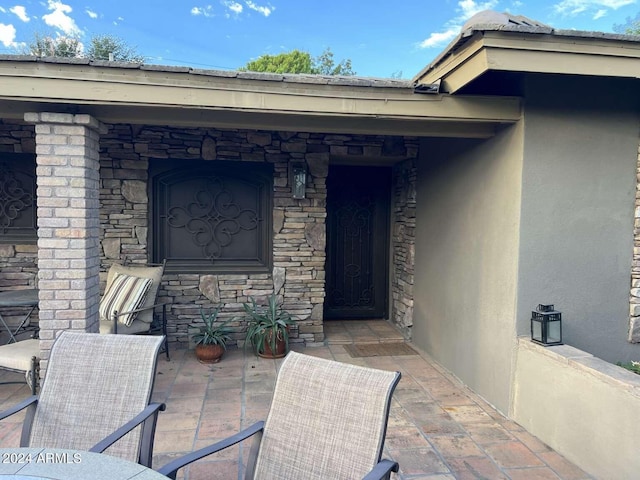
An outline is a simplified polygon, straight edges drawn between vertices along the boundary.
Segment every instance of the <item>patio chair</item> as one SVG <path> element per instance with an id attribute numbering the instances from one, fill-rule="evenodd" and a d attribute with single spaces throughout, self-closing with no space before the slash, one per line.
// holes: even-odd
<path id="1" fill-rule="evenodd" d="M 28 339 L 4 345 L 0 345 L 0 369 L 24 374 L 27 383 L 31 389 L 32 395 L 36 395 L 37 381 L 37 375 L 40 358 L 40 348 L 38 339 Z M 23 383 L 15 381 L 5 381 L 0 383 L 1 384 Z"/>
<path id="2" fill-rule="evenodd" d="M 157 471 L 174 480 L 179 469 L 197 460 L 254 436 L 244 478 L 291 480 L 350 479 L 364 478 L 368 480 L 389 478 L 391 471 L 398 471 L 398 463 L 381 459 L 392 394 L 400 378 L 400 372 L 390 372 L 351 365 L 292 352 L 287 355 L 280 368 L 270 409 L 266 422 L 261 421 L 235 435 L 170 462 Z"/>
<path id="3" fill-rule="evenodd" d="M 166 312 L 166 304 L 156 304 L 157 295 L 165 265 L 164 261 L 159 264 L 135 265 L 126 265 L 114 264 L 110 267 L 107 277 L 106 287 L 99 306 L 100 320 L 99 330 L 101 334 L 148 334 L 159 333 L 165 337 L 163 347 L 167 360 L 169 360 L 169 347 L 167 337 Z M 157 307 L 162 309 L 159 318 L 154 314 Z"/>
<path id="4" fill-rule="evenodd" d="M 152 459 L 154 435 L 158 412 L 165 409 L 164 404 L 154 403 L 149 405 L 154 381 L 158 354 L 163 338 L 157 336 L 105 335 L 64 331 L 55 342 L 51 351 L 46 373 L 39 395 L 30 397 L 14 407 L 0 414 L 0 420 L 27 408 L 20 443 L 21 447 L 63 448 L 105 453 L 150 467 Z"/>

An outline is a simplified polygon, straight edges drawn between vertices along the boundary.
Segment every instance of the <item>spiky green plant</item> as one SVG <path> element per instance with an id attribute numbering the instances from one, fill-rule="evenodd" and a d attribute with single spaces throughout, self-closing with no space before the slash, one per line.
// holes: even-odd
<path id="1" fill-rule="evenodd" d="M 193 335 L 193 339 L 196 345 L 221 345 L 226 351 L 226 344 L 230 339 L 230 335 L 232 331 L 228 326 L 228 322 L 216 323 L 220 308 L 221 307 L 217 307 L 206 315 L 202 308 L 200 312 L 203 322 L 199 332 Z"/>
<path id="2" fill-rule="evenodd" d="M 284 310 L 279 303 L 276 294 L 271 294 L 268 298 L 268 302 L 266 306 L 258 305 L 256 301 L 253 297 L 249 297 L 250 302 L 242 304 L 249 322 L 246 334 L 245 349 L 248 344 L 252 344 L 256 354 L 264 354 L 265 345 L 269 346 L 272 352 L 276 353 L 276 345 L 279 339 L 284 340 L 287 352 L 289 345 L 289 327 L 295 324 L 290 314 Z"/>

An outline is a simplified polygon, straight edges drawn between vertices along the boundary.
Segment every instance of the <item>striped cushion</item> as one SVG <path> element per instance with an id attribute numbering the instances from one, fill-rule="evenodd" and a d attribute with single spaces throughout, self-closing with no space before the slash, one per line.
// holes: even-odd
<path id="1" fill-rule="evenodd" d="M 118 312 L 118 321 L 125 325 L 130 326 L 137 316 L 138 312 L 120 315 L 120 313 L 128 312 L 140 308 L 143 304 L 150 287 L 152 283 L 152 279 L 138 277 L 122 274 L 117 274 L 109 287 L 103 296 L 100 303 L 99 312 L 101 320 L 108 321 L 112 321 L 114 312 Z"/>

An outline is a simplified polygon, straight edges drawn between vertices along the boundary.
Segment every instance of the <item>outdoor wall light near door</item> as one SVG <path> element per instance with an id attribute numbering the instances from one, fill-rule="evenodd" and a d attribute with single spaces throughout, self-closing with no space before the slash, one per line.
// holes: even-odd
<path id="1" fill-rule="evenodd" d="M 554 310 L 554 305 L 546 305 L 540 304 L 535 311 L 532 311 L 531 324 L 531 340 L 545 346 L 562 344 L 562 334 L 561 313 Z"/>
<path id="2" fill-rule="evenodd" d="M 292 163 L 290 169 L 290 180 L 292 191 L 292 198 L 297 199 L 304 199 L 306 194 L 306 180 L 307 174 L 306 163 L 299 162 L 295 163 Z"/>

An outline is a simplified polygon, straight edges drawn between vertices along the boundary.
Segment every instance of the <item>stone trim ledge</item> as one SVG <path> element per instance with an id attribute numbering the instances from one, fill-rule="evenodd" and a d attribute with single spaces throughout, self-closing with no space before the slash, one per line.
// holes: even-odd
<path id="1" fill-rule="evenodd" d="M 568 345 L 562 345 L 545 347 L 531 341 L 529 337 L 523 336 L 518 339 L 519 344 L 519 348 L 526 350 L 532 350 L 537 353 L 569 366 L 594 377 L 601 381 L 617 388 L 621 388 L 627 391 L 633 395 L 640 398 L 640 376 L 621 367 L 605 361 L 588 353 Z"/>
<path id="2" fill-rule="evenodd" d="M 640 409 L 640 376 L 573 347 L 567 345 L 546 347 L 533 343 L 528 337 L 521 337 L 517 339 L 517 359 L 514 367 L 512 396 L 509 416 L 536 437 L 595 478 L 611 479 L 637 478 L 640 470 L 640 458 L 637 454 L 637 446 L 640 442 L 640 431 L 635 420 Z"/>

